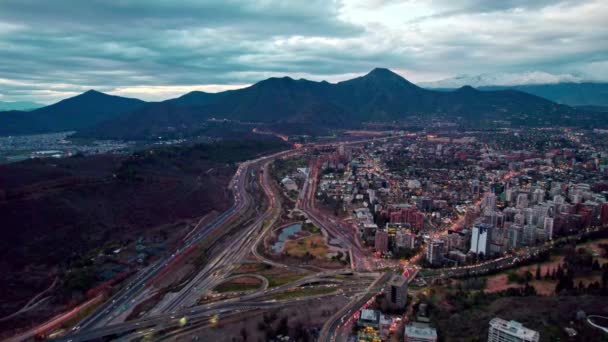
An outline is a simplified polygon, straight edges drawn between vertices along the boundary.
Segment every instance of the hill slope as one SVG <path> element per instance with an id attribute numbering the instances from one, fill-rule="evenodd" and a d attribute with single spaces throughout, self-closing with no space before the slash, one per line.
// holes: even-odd
<path id="1" fill-rule="evenodd" d="M 481 90 L 513 89 L 525 92 L 548 99 L 555 102 L 572 106 L 580 106 L 584 105 L 591 106 L 608 106 L 608 83 L 560 83 L 558 84 L 526 85 L 510 86 L 512 87 L 494 86 L 480 87 Z"/>
<path id="2" fill-rule="evenodd" d="M 117 117 L 121 114 L 142 106 L 146 103 L 140 100 L 110 95 L 91 90 L 84 93 L 48 106 L 27 112 L 21 111 L 0 112 L 0 135 L 14 135 L 76 130 L 92 126 Z"/>
<path id="3" fill-rule="evenodd" d="M 364 76 L 335 84 L 302 80 L 295 80 L 288 77 L 267 79 L 246 88 L 213 94 L 200 92 L 189 93 L 179 98 L 159 103 L 154 103 L 81 133 L 85 136 L 101 136 L 117 138 L 142 139 L 168 135 L 177 132 L 187 133 L 204 126 L 206 121 L 212 118 L 261 123 L 268 125 L 295 125 L 323 127 L 355 127 L 365 122 L 376 121 L 404 121 L 412 118 L 438 116 L 458 119 L 463 124 L 472 126 L 481 125 L 497 120 L 507 120 L 518 124 L 539 125 L 547 122 L 571 124 L 571 116 L 578 114 L 576 110 L 527 93 L 511 90 L 481 91 L 468 87 L 449 92 L 424 89 L 417 86 L 389 70 L 377 68 Z"/>
<path id="4" fill-rule="evenodd" d="M 227 187 L 236 167 L 235 162 L 254 158 L 259 155 L 285 149 L 290 147 L 275 137 L 258 137 L 254 139 L 185 146 L 160 147 L 127 155 L 101 155 L 53 159 L 35 159 L 0 166 L 0 216 L 2 220 L 0 231 L 0 317 L 14 312 L 28 300 L 50 284 L 52 270 L 60 269 L 109 242 L 122 242 L 136 239 L 140 236 L 149 236 L 161 226 L 171 235 L 175 223 L 194 222 L 211 211 L 223 211 L 230 206 L 232 199 Z M 14 326 L 14 322 L 1 322 L 0 329 Z"/>

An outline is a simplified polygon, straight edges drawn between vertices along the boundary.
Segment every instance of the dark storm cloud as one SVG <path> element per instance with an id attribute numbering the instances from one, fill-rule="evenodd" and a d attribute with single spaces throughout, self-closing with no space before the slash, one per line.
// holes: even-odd
<path id="1" fill-rule="evenodd" d="M 292 61 L 299 60 L 298 56 L 280 55 L 280 47 L 273 46 L 273 40 L 279 37 L 349 37 L 363 33 L 362 27 L 337 19 L 340 6 L 337 2 L 315 0 L 299 3 L 288 1 L 135 1 L 72 1 L 62 0 L 50 1 L 8 0 L 0 3 L 0 28 L 5 28 L 0 34 L 0 78 L 27 84 L 32 82 L 67 83 L 74 85 L 72 89 L 144 85 L 157 85 L 253 82 L 256 72 L 279 72 L 294 71 Z M 16 85 L 3 83 L 1 93 L 7 96 Z M 238 72 L 248 72 L 246 77 Z"/>
<path id="2" fill-rule="evenodd" d="M 145 87 L 192 87 L 202 85 L 244 85 L 271 76 L 284 75 L 333 80 L 363 73 L 378 65 L 420 74 L 435 73 L 445 75 L 464 72 L 516 71 L 539 69 L 551 72 L 570 68 L 574 71 L 605 70 L 595 74 L 608 75 L 607 48 L 608 30 L 601 23 L 606 19 L 606 6 L 598 0 L 570 2 L 508 0 L 504 1 L 462 0 L 399 1 L 363 0 L 335 1 L 320 0 L 298 1 L 266 0 L 262 1 L 210 0 L 205 1 L 63 0 L 2 0 L 0 7 L 0 100 L 28 100 L 51 101 L 91 88 L 123 94 L 138 94 L 133 88 L 141 89 L 152 98 L 169 96 L 158 89 L 149 94 Z M 418 16 L 408 16 L 408 12 L 385 14 L 383 8 L 404 3 L 431 9 Z M 352 2 L 369 9 L 360 13 L 347 13 Z M 391 22 L 391 14 L 404 18 L 399 23 Z M 374 22 L 367 19 L 376 16 Z"/>

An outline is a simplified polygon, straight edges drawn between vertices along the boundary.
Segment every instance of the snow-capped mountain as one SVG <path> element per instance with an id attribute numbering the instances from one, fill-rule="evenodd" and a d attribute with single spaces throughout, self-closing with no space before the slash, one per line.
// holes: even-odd
<path id="1" fill-rule="evenodd" d="M 584 82 L 585 78 L 581 75 L 573 74 L 553 74 L 541 71 L 530 71 L 522 73 L 504 73 L 472 75 L 460 75 L 455 77 L 432 82 L 427 82 L 419 83 L 420 86 L 428 88 L 458 88 L 467 85 L 475 87 L 490 86 L 504 86 L 527 85 L 547 84 L 570 83 L 577 83 Z"/>

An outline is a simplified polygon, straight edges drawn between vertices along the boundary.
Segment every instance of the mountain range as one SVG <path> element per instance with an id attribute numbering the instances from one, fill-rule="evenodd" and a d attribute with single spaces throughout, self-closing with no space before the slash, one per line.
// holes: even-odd
<path id="1" fill-rule="evenodd" d="M 338 83 L 318 82 L 287 77 L 266 79 L 245 88 L 217 93 L 191 92 L 180 97 L 161 102 L 146 102 L 107 95 L 92 91 L 31 112 L 0 113 L 0 134 L 22 134 L 47 130 L 77 130 L 80 137 L 128 139 L 147 139 L 165 136 L 196 134 L 203 130 L 211 118 L 268 125 L 277 128 L 332 127 L 337 128 L 356 127 L 366 122 L 406 122 L 413 119 L 441 117 L 456 121 L 465 127 L 483 127 L 497 121 L 509 121 L 512 125 L 585 124 L 598 120 L 597 113 L 588 113 L 519 90 L 480 90 L 467 86 L 449 91 L 438 91 L 421 88 L 387 69 L 377 68 L 366 75 Z M 19 124 L 4 125 L 7 117 L 11 118 Z"/>
<path id="2" fill-rule="evenodd" d="M 420 83 L 423 88 L 448 91 L 453 90 L 465 85 L 469 85 L 481 90 L 495 90 L 514 89 L 542 97 L 558 103 L 573 106 L 608 106 L 608 83 L 587 81 L 583 76 L 571 74 L 552 74 L 537 71 L 518 74 L 483 74 L 474 76 L 468 75 L 462 75 L 437 81 Z"/>
<path id="3" fill-rule="evenodd" d="M 45 105 L 38 103 L 27 101 L 20 101 L 4 102 L 0 101 L 0 111 L 6 111 L 15 110 L 26 111 L 33 110 L 39 108 L 46 106 Z"/>
<path id="4" fill-rule="evenodd" d="M 89 130 L 82 131 L 81 135 L 102 138 L 116 138 L 143 139 L 180 132 L 194 133 L 203 128 L 205 121 L 212 118 L 261 123 L 281 129 L 280 125 L 294 125 L 324 127 L 357 127 L 364 122 L 389 122 L 442 116 L 456 118 L 468 126 L 481 126 L 497 120 L 511 120 L 517 123 L 537 125 L 559 118 L 566 118 L 576 113 L 576 110 L 527 93 L 512 90 L 490 91 L 480 91 L 470 87 L 463 87 L 450 92 L 429 90 L 417 86 L 389 70 L 377 68 L 366 75 L 338 83 L 318 82 L 301 79 L 297 80 L 288 77 L 267 79 L 246 88 L 218 93 L 193 92 L 178 98 L 158 103 L 151 103 L 115 120 L 105 122 Z"/>
<path id="5" fill-rule="evenodd" d="M 546 84 L 528 85 L 506 86 L 489 86 L 479 87 L 480 90 L 495 90 L 514 89 L 536 95 L 558 103 L 573 106 L 608 106 L 608 83 L 583 82 L 579 83 L 570 83 Z"/>
<path id="6" fill-rule="evenodd" d="M 465 85 L 469 85 L 476 88 L 487 86 L 508 86 L 531 85 L 541 85 L 565 83 L 581 83 L 586 81 L 586 77 L 580 74 L 554 74 L 541 71 L 529 71 L 521 73 L 486 73 L 475 75 L 458 75 L 454 77 L 442 79 L 437 81 L 423 82 L 419 83 L 420 87 L 435 89 L 451 89 L 458 88 Z"/>

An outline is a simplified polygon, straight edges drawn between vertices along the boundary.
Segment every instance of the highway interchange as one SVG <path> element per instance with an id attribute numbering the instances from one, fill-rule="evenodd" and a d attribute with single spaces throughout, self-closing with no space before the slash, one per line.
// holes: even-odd
<path id="1" fill-rule="evenodd" d="M 307 183 L 297 202 L 297 207 L 314 223 L 328 232 L 351 256 L 351 269 L 321 272 L 273 289 L 264 289 L 251 294 L 206 305 L 197 305 L 199 298 L 219 284 L 230 278 L 230 274 L 234 267 L 250 253 L 261 262 L 277 267 L 294 270 L 299 267 L 279 263 L 268 259 L 258 253 L 256 247 L 266 232 L 272 228 L 280 213 L 280 198 L 269 177 L 268 166 L 277 158 L 285 158 L 308 152 L 308 148 L 280 152 L 241 163 L 230 183 L 234 196 L 234 203 L 231 208 L 206 225 L 199 227 L 172 253 L 161 258 L 135 276 L 129 283 L 84 320 L 77 325 L 72 333 L 59 340 L 64 341 L 85 341 L 97 338 L 125 334 L 121 339 L 137 338 L 142 330 L 157 331 L 179 327 L 185 317 L 188 322 L 202 322 L 217 314 L 284 307 L 295 301 L 274 301 L 268 299 L 270 295 L 309 283 L 332 282 L 328 277 L 355 272 L 355 276 L 376 277 L 373 286 L 366 283 L 351 286 L 352 299 L 340 315 L 327 321 L 322 334 L 326 340 L 334 340 L 343 319 L 359 309 L 362 304 L 380 292 L 386 279 L 386 274 L 369 272 L 379 267 L 374 258 L 369 256 L 357 241 L 351 228 L 338 221 L 328 218 L 314 207 L 314 195 L 319 168 L 312 166 Z M 168 294 L 142 318 L 123 322 L 125 308 L 135 305 L 153 294 L 151 282 L 173 265 L 173 260 L 202 242 L 218 235 L 233 225 L 239 226 L 218 254 L 213 256 L 200 271 L 177 292 Z M 377 138 L 360 141 L 348 142 L 342 144 L 358 144 L 377 140 Z M 334 147 L 334 144 L 316 144 L 315 148 Z M 260 193 L 259 188 L 263 189 L 264 199 L 254 197 Z"/>
<path id="2" fill-rule="evenodd" d="M 207 319 L 212 315 L 231 312 L 282 307 L 298 302 L 297 300 L 279 301 L 268 299 L 270 295 L 309 283 L 336 282 L 326 277 L 352 272 L 348 270 L 337 270 L 322 272 L 273 289 L 264 289 L 249 295 L 205 305 L 196 305 L 201 296 L 229 278 L 234 267 L 251 252 L 261 260 L 274 266 L 288 268 L 292 267 L 269 260 L 258 254 L 255 248 L 266 231 L 272 227 L 280 212 L 280 199 L 275 193 L 268 175 L 268 165 L 276 158 L 291 156 L 301 153 L 306 150 L 289 150 L 247 161 L 240 164 L 230 184 L 234 194 L 234 203 L 232 207 L 206 225 L 197 228 L 175 251 L 160 258 L 133 277 L 126 286 L 111 297 L 77 325 L 70 334 L 58 340 L 63 341 L 85 341 L 102 337 L 115 336 L 122 334 L 135 333 L 134 339 L 144 328 L 148 331 L 179 327 L 183 322 L 183 318 L 190 322 Z M 200 271 L 177 292 L 168 295 L 152 310 L 143 318 L 121 322 L 126 308 L 131 308 L 144 298 L 154 293 L 151 285 L 152 281 L 173 265 L 173 261 L 199 244 L 229 227 L 235 221 L 247 223 L 231 235 L 228 243 L 219 254 L 213 256 Z M 264 192 L 265 210 L 256 196 L 259 192 L 258 184 Z"/>

